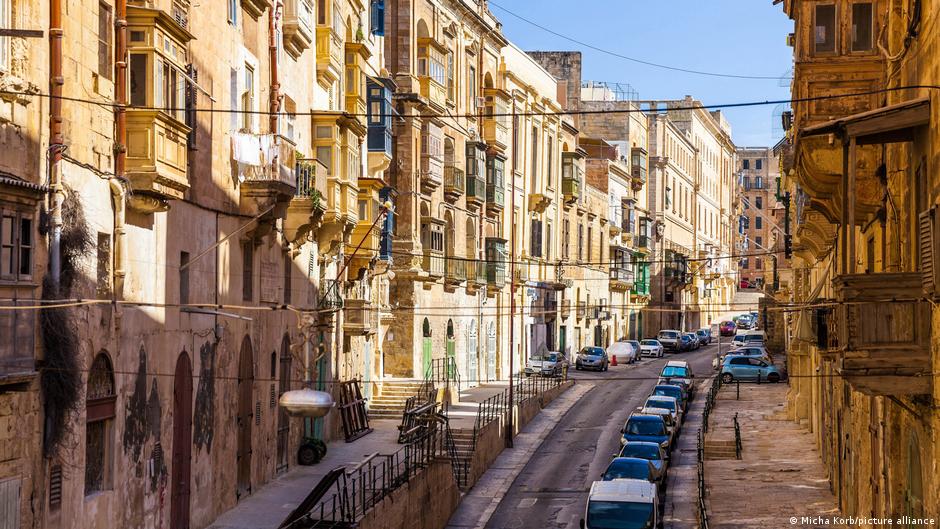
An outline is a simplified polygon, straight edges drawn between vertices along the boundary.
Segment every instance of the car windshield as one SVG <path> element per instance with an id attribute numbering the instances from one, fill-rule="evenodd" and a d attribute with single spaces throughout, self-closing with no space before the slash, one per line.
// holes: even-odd
<path id="1" fill-rule="evenodd" d="M 680 377 L 685 378 L 689 376 L 689 372 L 686 367 L 670 366 L 665 366 L 661 374 L 661 377 Z"/>
<path id="2" fill-rule="evenodd" d="M 700 330 L 695 333 L 699 335 L 700 336 L 706 336 L 707 334 L 707 332 L 703 330 Z"/>
<path id="3" fill-rule="evenodd" d="M 634 435 L 646 435 L 650 436 L 655 435 L 666 435 L 665 424 L 662 420 L 632 420 L 627 423 L 626 433 Z"/>
<path id="4" fill-rule="evenodd" d="M 655 340 L 644 340 L 640 343 L 643 345 L 654 346 L 656 346 L 660 344 Z"/>
<path id="5" fill-rule="evenodd" d="M 633 457 L 651 460 L 661 460 L 659 448 L 655 445 L 646 443 L 632 443 L 628 442 L 621 451 L 620 457 Z"/>
<path id="6" fill-rule="evenodd" d="M 552 362 L 556 362 L 558 359 L 558 355 L 553 353 L 544 357 L 545 360 Z"/>
<path id="7" fill-rule="evenodd" d="M 657 399 L 649 398 L 646 404 L 646 407 L 655 408 L 664 408 L 672 411 L 676 411 L 676 405 L 675 401 L 664 399 Z"/>
<path id="8" fill-rule="evenodd" d="M 671 397 L 680 398 L 682 391 L 679 387 L 676 386 L 660 387 L 659 386 L 653 389 L 653 395 L 660 396 L 667 396 Z"/>
<path id="9" fill-rule="evenodd" d="M 584 347 L 579 353 L 586 356 L 599 356 L 602 354 L 602 350 L 600 348 L 596 348 Z"/>
<path id="10" fill-rule="evenodd" d="M 664 331 L 659 333 L 659 337 L 662 338 L 668 338 L 673 339 L 677 337 L 679 333 L 674 331 Z"/>
<path id="11" fill-rule="evenodd" d="M 589 501 L 587 512 L 587 526 L 592 529 L 640 529 L 653 528 L 653 503 L 614 502 L 602 501 Z"/>
<path id="12" fill-rule="evenodd" d="M 646 460 L 616 459 L 609 464 L 602 477 L 602 481 L 610 481 L 616 479 L 639 479 L 646 480 L 650 479 L 649 464 Z"/>

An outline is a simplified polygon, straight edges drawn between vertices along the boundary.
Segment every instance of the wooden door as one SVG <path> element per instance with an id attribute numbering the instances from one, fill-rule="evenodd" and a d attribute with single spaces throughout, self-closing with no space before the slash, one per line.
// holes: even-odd
<path id="1" fill-rule="evenodd" d="M 468 380 L 471 385 L 479 385 L 477 368 L 478 362 L 478 344 L 476 322 L 474 321 L 470 326 L 468 333 L 467 362 L 467 366 Z"/>
<path id="2" fill-rule="evenodd" d="M 290 426 L 289 417 L 285 409 L 279 406 L 278 408 L 277 439 L 277 459 L 276 472 L 279 473 L 287 470 L 289 465 L 289 442 Z M 291 389 L 291 360 L 290 341 L 286 334 L 283 339 L 280 355 L 279 372 L 279 397 Z"/>
<path id="3" fill-rule="evenodd" d="M 190 529 L 191 460 L 192 438 L 192 368 L 188 354 L 184 352 L 178 357 L 174 380 L 173 435 L 171 473 L 171 504 L 170 525 L 171 529 Z"/>
<path id="4" fill-rule="evenodd" d="M 242 344 L 239 361 L 238 388 L 237 442 L 237 498 L 251 494 L 251 461 L 252 451 L 251 446 L 253 413 L 252 409 L 253 391 L 253 356 L 250 338 L 246 336 Z"/>
<path id="5" fill-rule="evenodd" d="M 496 351 L 497 345 L 495 324 L 491 322 L 489 323 L 487 335 L 487 377 L 489 381 L 496 381 L 497 372 L 497 358 Z"/>

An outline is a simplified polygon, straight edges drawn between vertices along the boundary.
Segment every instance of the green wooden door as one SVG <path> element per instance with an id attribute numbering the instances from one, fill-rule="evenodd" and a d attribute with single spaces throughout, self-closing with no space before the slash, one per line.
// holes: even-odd
<path id="1" fill-rule="evenodd" d="M 430 337 L 424 337 L 422 343 L 423 365 L 423 373 L 420 375 L 424 376 L 429 371 L 431 367 L 432 357 L 432 341 Z"/>

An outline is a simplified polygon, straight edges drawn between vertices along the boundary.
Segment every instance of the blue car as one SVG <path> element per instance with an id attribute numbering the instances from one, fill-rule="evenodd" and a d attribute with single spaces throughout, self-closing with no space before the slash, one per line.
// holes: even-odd
<path id="1" fill-rule="evenodd" d="M 767 362 L 765 358 L 748 356 L 738 356 L 730 355 L 726 356 L 722 365 L 720 375 L 722 383 L 726 384 L 735 381 L 741 381 L 754 382 L 760 380 L 775 383 L 780 381 L 782 377 L 778 369 L 774 365 Z"/>
<path id="2" fill-rule="evenodd" d="M 618 457 L 640 458 L 650 461 L 661 476 L 664 482 L 667 470 L 665 451 L 657 443 L 651 442 L 630 441 L 623 445 Z"/>
<path id="3" fill-rule="evenodd" d="M 633 441 L 650 442 L 655 443 L 668 452 L 671 447 L 671 436 L 667 428 L 664 420 L 660 415 L 642 414 L 632 414 L 628 419 L 621 431 L 622 435 L 621 442 L 621 446 Z"/>

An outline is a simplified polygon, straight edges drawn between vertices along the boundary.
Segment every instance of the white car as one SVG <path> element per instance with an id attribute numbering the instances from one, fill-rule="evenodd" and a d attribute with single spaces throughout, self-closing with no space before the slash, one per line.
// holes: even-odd
<path id="1" fill-rule="evenodd" d="M 638 527 L 651 528 L 660 526 L 662 499 L 658 493 L 656 484 L 645 480 L 631 479 L 617 479 L 610 481 L 600 481 L 592 483 L 583 517 L 578 525 L 583 529 L 593 529 L 615 527 Z"/>
<path id="2" fill-rule="evenodd" d="M 634 363 L 638 358 L 638 353 L 634 346 L 628 341 L 620 341 L 611 344 L 607 351 L 609 357 L 616 357 L 618 362 L 627 364 Z"/>
<path id="3" fill-rule="evenodd" d="M 677 427 L 682 424 L 683 416 L 681 406 L 676 398 L 668 396 L 656 395 L 650 395 L 643 406 L 647 409 L 652 408 L 662 408 L 667 410 L 673 415 L 673 419 Z"/>
<path id="4" fill-rule="evenodd" d="M 641 356 L 646 356 L 660 358 L 664 356 L 664 347 L 657 339 L 645 339 L 640 342 L 641 352 Z"/>

